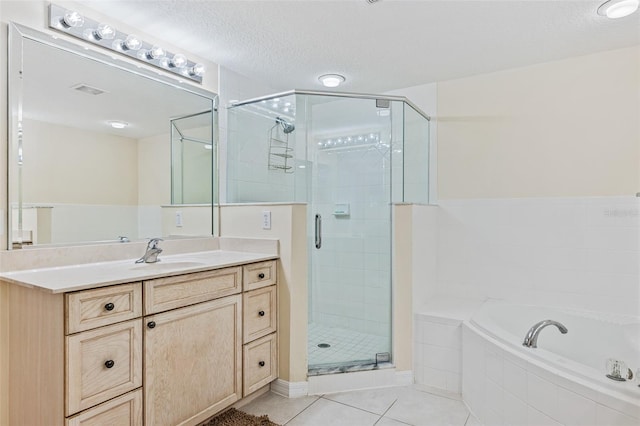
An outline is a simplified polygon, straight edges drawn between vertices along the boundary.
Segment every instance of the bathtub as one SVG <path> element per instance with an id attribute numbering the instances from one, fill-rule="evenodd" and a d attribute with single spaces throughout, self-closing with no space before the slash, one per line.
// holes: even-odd
<path id="1" fill-rule="evenodd" d="M 488 300 L 469 320 L 463 323 L 462 364 L 462 395 L 465 403 L 484 425 L 528 425 L 532 426 L 553 425 L 607 426 L 640 425 L 640 382 L 635 379 L 624 382 L 616 382 L 605 377 L 606 358 L 614 358 L 624 361 L 635 373 L 640 367 L 640 319 L 572 310 L 523 305 L 516 305 Z M 538 348 L 529 348 L 522 346 L 523 337 L 532 325 L 544 319 L 553 319 L 565 325 L 570 332 L 563 335 L 553 325 L 543 329 L 538 336 Z"/>

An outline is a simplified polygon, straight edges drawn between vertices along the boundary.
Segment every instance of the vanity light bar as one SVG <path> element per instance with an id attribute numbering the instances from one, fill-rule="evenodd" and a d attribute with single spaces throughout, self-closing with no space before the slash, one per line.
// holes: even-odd
<path id="1" fill-rule="evenodd" d="M 174 54 L 165 50 L 162 47 L 145 42 L 135 35 L 121 32 L 107 23 L 95 21 L 83 16 L 75 11 L 51 4 L 49 8 L 49 27 L 56 30 L 110 50 L 127 56 L 197 82 L 201 84 L 205 69 L 203 65 L 189 60 L 181 53 Z"/>

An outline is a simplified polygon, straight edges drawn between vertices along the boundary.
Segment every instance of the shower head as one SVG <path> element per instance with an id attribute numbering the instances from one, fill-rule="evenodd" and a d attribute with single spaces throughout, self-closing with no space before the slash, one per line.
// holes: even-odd
<path id="1" fill-rule="evenodd" d="M 276 121 L 276 123 L 281 125 L 284 133 L 288 134 L 294 131 L 295 129 L 295 125 L 291 123 L 280 117 L 277 117 L 275 121 Z"/>

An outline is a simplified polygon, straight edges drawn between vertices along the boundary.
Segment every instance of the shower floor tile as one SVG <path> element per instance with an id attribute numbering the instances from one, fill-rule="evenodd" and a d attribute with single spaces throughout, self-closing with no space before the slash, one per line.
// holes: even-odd
<path id="1" fill-rule="evenodd" d="M 376 353 L 385 352 L 390 352 L 390 345 L 389 338 L 371 334 L 363 333 L 343 328 L 326 326 L 313 323 L 309 324 L 308 353 L 308 363 L 310 367 L 361 361 L 375 362 L 375 357 Z M 318 347 L 322 344 L 326 344 L 331 345 L 328 347 Z"/>

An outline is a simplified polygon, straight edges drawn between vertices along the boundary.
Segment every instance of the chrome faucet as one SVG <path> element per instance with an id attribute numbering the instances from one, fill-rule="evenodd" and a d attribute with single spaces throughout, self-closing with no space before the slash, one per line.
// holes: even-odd
<path id="1" fill-rule="evenodd" d="M 532 326 L 527 333 L 522 344 L 526 347 L 537 348 L 537 342 L 538 336 L 542 329 L 550 325 L 554 325 L 559 329 L 562 334 L 567 334 L 568 330 L 564 325 L 558 322 L 553 320 L 548 319 L 539 322 Z"/>
<path id="2" fill-rule="evenodd" d="M 154 263 L 160 261 L 157 257 L 163 250 L 158 247 L 159 242 L 164 240 L 158 238 L 152 238 L 149 242 L 147 246 L 146 251 L 142 257 L 134 263 Z"/>

